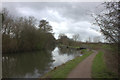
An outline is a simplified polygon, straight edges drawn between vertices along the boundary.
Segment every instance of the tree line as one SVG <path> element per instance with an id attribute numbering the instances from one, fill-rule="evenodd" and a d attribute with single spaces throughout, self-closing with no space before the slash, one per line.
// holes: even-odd
<path id="1" fill-rule="evenodd" d="M 37 20 L 33 17 L 23 17 L 15 18 L 14 16 L 10 15 L 7 9 L 3 9 L 1 14 L 2 16 L 2 29 L 0 31 L 2 34 L 2 49 L 3 53 L 12 52 L 29 51 L 36 50 L 45 49 L 49 47 L 54 44 L 55 44 L 55 39 L 52 32 L 52 27 L 53 26 L 49 25 L 49 22 L 45 20 L 40 20 L 38 27 L 37 24 Z M 120 31 L 119 18 L 120 17 L 119 12 L 119 4 L 120 2 L 105 2 L 107 3 L 103 3 L 105 8 L 105 10 L 99 14 L 97 14 L 94 16 L 93 16 L 95 20 L 95 24 L 99 26 L 102 33 L 106 38 L 109 42 L 116 43 L 118 43 L 120 35 L 119 36 Z M 69 45 L 73 45 L 76 41 L 76 45 L 77 43 L 78 35 L 74 35 L 73 38 L 74 39 L 70 39 L 65 35 L 61 35 L 58 37 L 60 37 L 57 41 L 62 44 Z M 97 38 L 93 39 L 98 42 Z M 90 37 L 89 39 L 89 43 L 91 41 Z"/>
<path id="2" fill-rule="evenodd" d="M 9 12 L 5 7 L 2 11 L 1 16 L 2 14 L 2 27 L 0 31 L 1 31 L 2 35 L 2 52 L 5 53 L 14 53 L 18 52 L 31 51 L 45 49 L 51 48 L 51 46 L 55 45 L 55 41 L 56 41 L 53 35 L 52 31 L 52 27 L 50 24 L 49 26 L 49 22 L 45 20 L 40 20 L 38 27 L 37 24 L 37 19 L 34 19 L 36 18 L 29 16 L 31 17 L 17 17 L 17 18 L 9 14 Z"/>

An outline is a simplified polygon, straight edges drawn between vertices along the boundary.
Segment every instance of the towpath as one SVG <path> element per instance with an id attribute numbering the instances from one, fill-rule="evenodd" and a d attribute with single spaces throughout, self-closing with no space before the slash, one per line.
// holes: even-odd
<path id="1" fill-rule="evenodd" d="M 91 78 L 92 64 L 92 62 L 97 53 L 97 51 L 93 51 L 95 52 L 93 53 L 81 62 L 70 72 L 67 78 Z"/>

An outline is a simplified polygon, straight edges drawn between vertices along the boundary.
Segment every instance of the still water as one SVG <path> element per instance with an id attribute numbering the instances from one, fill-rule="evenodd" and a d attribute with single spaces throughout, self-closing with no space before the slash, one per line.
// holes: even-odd
<path id="1" fill-rule="evenodd" d="M 77 56 L 82 56 L 82 55 L 78 49 L 78 51 L 76 50 L 69 49 L 58 47 L 56 47 L 53 51 L 47 50 L 49 51 L 44 51 L 34 52 L 26 53 L 10 54 L 4 54 L 2 57 L 2 71 L 3 69 L 2 73 L 3 78 L 38 78 L 40 77 L 49 71 L 53 69 L 53 68 L 58 66 L 70 60 L 75 58 Z"/>

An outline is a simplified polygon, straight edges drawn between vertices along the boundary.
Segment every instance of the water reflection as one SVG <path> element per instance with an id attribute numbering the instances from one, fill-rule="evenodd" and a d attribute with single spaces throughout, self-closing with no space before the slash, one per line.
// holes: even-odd
<path id="1" fill-rule="evenodd" d="M 27 77 L 34 78 L 39 77 L 47 71 L 51 69 L 50 68 L 51 64 L 49 63 L 53 62 L 51 53 L 45 52 L 46 51 L 42 51 L 40 52 L 28 53 L 20 54 L 16 54 L 4 55 L 3 64 L 3 77 L 8 78 L 19 78 L 17 77 L 22 78 L 24 77 L 29 78 Z"/>
<path id="2" fill-rule="evenodd" d="M 52 63 L 52 67 L 50 68 L 53 68 L 62 64 L 68 61 L 73 59 L 77 56 L 81 56 L 84 54 L 80 54 L 80 51 L 69 49 L 60 47 L 56 47 L 54 51 L 52 53 L 53 58 L 54 62 Z"/>
<path id="3" fill-rule="evenodd" d="M 68 49 L 60 47 L 56 47 L 53 51 L 42 51 L 29 53 L 25 53 L 11 54 L 4 54 L 2 58 L 2 65 L 3 69 L 2 69 L 3 74 L 3 78 L 38 78 L 49 71 L 50 70 L 57 66 L 58 66 L 76 57 L 77 56 L 81 56 L 80 51 L 72 50 L 73 49 Z"/>

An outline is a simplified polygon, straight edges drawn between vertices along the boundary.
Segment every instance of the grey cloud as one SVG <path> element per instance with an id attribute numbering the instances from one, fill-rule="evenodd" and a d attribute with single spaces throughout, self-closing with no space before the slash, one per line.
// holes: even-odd
<path id="1" fill-rule="evenodd" d="M 90 16 L 91 12 L 90 14 L 90 11 L 96 12 L 96 8 L 94 8 L 101 4 L 100 2 L 72 2 L 74 3 L 68 2 L 70 3 L 64 2 L 33 2 L 35 3 L 31 2 L 24 2 L 20 3 L 16 2 L 12 3 L 8 2 L 10 3 L 3 3 L 3 7 L 6 7 L 10 9 L 11 10 L 10 13 L 11 11 L 14 15 L 14 12 L 17 12 L 17 8 L 21 7 L 22 8 L 29 8 L 34 10 L 35 11 L 40 11 L 48 9 L 52 9 L 53 10 L 58 11 L 61 16 L 66 18 L 68 19 L 72 19 L 74 21 L 81 21 L 85 20 L 89 21 L 88 20 L 90 21 L 92 18 Z"/>
<path id="2" fill-rule="evenodd" d="M 103 7 L 102 7 L 98 9 L 95 8 L 97 7 L 102 3 L 98 2 L 72 2 L 74 3 L 70 2 L 69 3 L 65 2 L 45 2 L 47 3 L 41 2 L 34 2 L 36 3 L 30 2 L 26 2 L 18 3 L 20 2 L 15 2 L 13 3 L 3 3 L 3 7 L 5 7 L 9 10 L 12 15 L 17 16 L 33 16 L 39 20 L 43 18 L 46 18 L 47 16 L 48 21 L 57 23 L 58 25 L 58 27 L 55 27 L 57 26 L 53 24 L 52 26 L 53 26 L 55 30 L 54 32 L 58 35 L 59 33 L 72 34 L 70 35 L 79 33 L 82 38 L 88 38 L 90 36 L 94 36 L 99 35 L 99 33 L 97 34 L 94 30 L 90 29 L 90 24 L 84 23 L 85 22 L 91 23 L 90 22 L 94 19 L 89 15 L 94 12 L 97 13 L 99 13 Z M 61 25 L 61 22 L 63 22 L 67 23 L 67 25 L 63 27 L 63 25 Z M 57 15 L 56 15 L 52 13 L 47 12 L 50 11 L 51 9 L 52 11 L 57 13 Z M 22 14 L 22 11 L 26 11 L 24 12 Z M 89 30 L 91 31 L 88 31 Z"/>
<path id="3" fill-rule="evenodd" d="M 96 7 L 101 3 L 94 2 L 90 3 L 92 2 L 84 2 L 86 3 L 83 2 L 81 3 L 71 3 L 72 6 L 68 7 L 65 8 L 67 9 L 63 12 L 63 16 L 64 15 L 69 19 L 70 18 L 76 21 L 88 21 L 92 20 L 92 17 L 89 15 L 93 12 L 96 12 Z"/>

